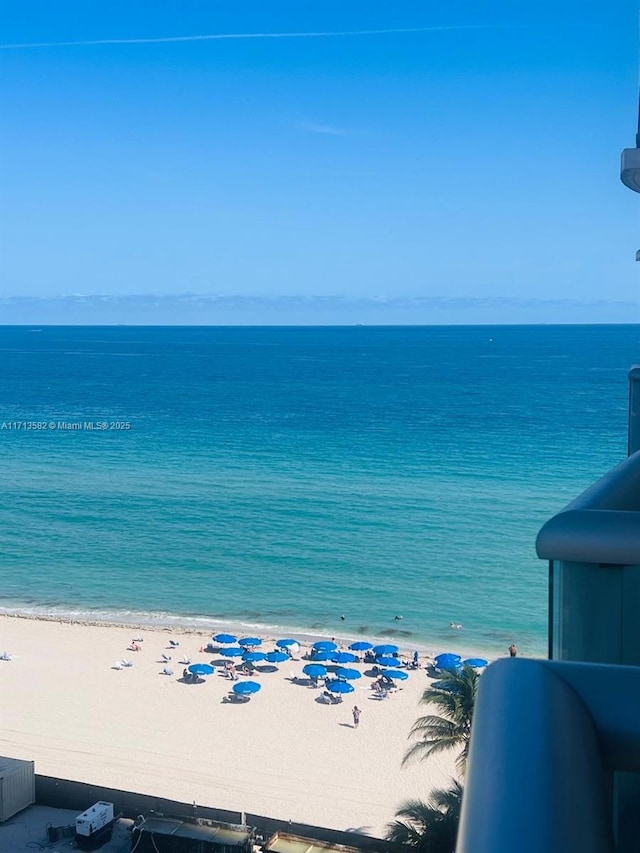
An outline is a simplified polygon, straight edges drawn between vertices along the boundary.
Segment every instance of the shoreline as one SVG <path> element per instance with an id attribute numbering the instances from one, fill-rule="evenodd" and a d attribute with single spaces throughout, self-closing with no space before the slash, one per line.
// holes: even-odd
<path id="1" fill-rule="evenodd" d="M 352 642 L 365 639 L 375 643 L 396 643 L 403 654 L 411 654 L 417 649 L 421 655 L 434 656 L 439 653 L 453 651 L 465 657 L 483 657 L 490 661 L 507 656 L 508 643 L 503 647 L 474 644 L 465 637 L 464 630 L 451 629 L 451 637 L 445 641 L 434 641 L 414 640 L 402 635 L 402 629 L 390 629 L 388 633 L 377 635 L 345 632 L 314 631 L 307 628 L 300 629 L 253 623 L 244 623 L 231 620 L 222 620 L 201 616 L 185 616 L 163 613 L 152 614 L 132 613 L 130 618 L 124 618 L 121 613 L 108 614 L 102 611 L 94 616 L 86 615 L 86 611 L 74 611 L 68 610 L 35 612 L 19 606 L 9 607 L 0 605 L 0 618 L 19 619 L 85 626 L 124 628 L 128 630 L 167 633 L 175 632 L 204 638 L 220 632 L 245 634 L 258 633 L 268 642 L 288 635 L 300 639 L 302 645 L 310 645 L 317 641 L 335 638 L 339 645 L 347 646 Z M 529 657 L 547 657 L 543 655 L 528 654 Z"/>
<path id="2" fill-rule="evenodd" d="M 0 700 L 2 719 L 0 754 L 36 761 L 36 773 L 236 811 L 243 811 L 337 829 L 363 831 L 380 838 L 401 803 L 412 798 L 426 799 L 433 788 L 446 787 L 455 771 L 455 753 L 448 753 L 402 768 L 410 727 L 425 711 L 419 700 L 430 682 L 424 669 L 412 671 L 393 694 L 377 701 L 366 664 L 353 664 L 362 674 L 342 703 L 328 706 L 321 701 L 321 691 L 291 677 L 302 677 L 302 651 L 279 667 L 266 667 L 250 677 L 262 686 L 246 705 L 225 702 L 232 684 L 224 675 L 217 652 L 199 653 L 208 632 L 146 627 L 133 634 L 131 625 L 89 625 L 76 622 L 1 615 L 0 646 L 11 654 L 11 661 L 0 661 Z M 194 685 L 181 679 L 183 655 L 198 663 L 214 659 L 216 672 Z M 351 713 L 354 703 L 363 711 L 359 727 L 354 730 Z M 171 655 L 172 676 L 163 675 L 162 654 Z M 132 636 L 144 637 L 139 652 L 128 651 Z M 113 661 L 128 658 L 133 666 L 116 670 Z M 179 649 L 169 649 L 169 638 L 179 642 Z"/>

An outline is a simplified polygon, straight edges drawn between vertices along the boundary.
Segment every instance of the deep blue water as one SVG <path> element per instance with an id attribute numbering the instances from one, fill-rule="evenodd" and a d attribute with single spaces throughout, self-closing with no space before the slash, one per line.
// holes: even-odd
<path id="1" fill-rule="evenodd" d="M 0 460 L 5 492 L 0 508 L 0 604 L 9 609 L 159 621 L 188 616 L 206 624 L 269 626 L 269 630 L 401 637 L 408 643 L 435 647 L 454 644 L 500 651 L 514 638 L 523 652 L 545 652 L 547 570 L 534 551 L 535 536 L 543 522 L 626 455 L 627 371 L 640 352 L 640 326 L 470 327 L 202 328 L 175 327 L 0 327 Z M 9 427 L 25 421 L 48 425 L 42 430 Z M 107 430 L 83 428 L 87 422 L 108 424 Z M 81 423 L 82 429 L 60 429 L 59 423 Z M 465 626 L 452 638 L 451 620 Z"/>

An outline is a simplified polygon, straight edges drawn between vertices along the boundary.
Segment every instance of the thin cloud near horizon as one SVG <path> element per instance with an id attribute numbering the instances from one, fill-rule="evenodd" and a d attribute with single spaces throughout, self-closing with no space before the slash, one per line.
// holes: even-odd
<path id="1" fill-rule="evenodd" d="M 315 122 L 296 122 L 295 128 L 301 131 L 316 134 L 342 137 L 351 135 L 352 131 L 332 125 Z"/>
<path id="2" fill-rule="evenodd" d="M 354 306 L 367 306 L 377 308 L 428 307 L 466 308 L 471 306 L 486 307 L 570 306 L 577 307 L 590 307 L 602 305 L 614 305 L 637 306 L 636 302 L 622 300 L 555 298 L 520 297 L 496 295 L 476 296 L 444 296 L 371 294 L 367 295 L 317 294 L 278 294 L 200 293 L 187 291 L 180 293 L 123 293 L 119 294 L 97 293 L 61 293 L 53 295 L 10 295 L 0 296 L 0 306 L 63 303 L 110 303 L 133 304 L 163 303 L 175 305 L 187 303 L 206 304 L 221 304 L 241 306 L 251 303 L 274 307 L 292 305 L 333 305 L 337 307 Z"/>
<path id="3" fill-rule="evenodd" d="M 0 50 L 9 50 L 66 47 L 150 44 L 190 42 L 241 39 L 284 39 L 307 38 L 323 38 L 396 34 L 404 34 L 470 30 L 499 29 L 511 28 L 511 25 L 493 24 L 479 24 L 475 25 L 451 25 L 405 28 L 370 29 L 343 31 L 283 32 L 277 33 L 228 33 L 142 38 L 79 40 L 75 41 L 57 42 L 9 43 L 0 44 Z"/>

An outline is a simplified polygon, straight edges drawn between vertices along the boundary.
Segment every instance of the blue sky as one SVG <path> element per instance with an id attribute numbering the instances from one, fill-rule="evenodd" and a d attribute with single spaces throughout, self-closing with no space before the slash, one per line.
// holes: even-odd
<path id="1" fill-rule="evenodd" d="M 278 322 L 508 322 L 637 320 L 638 199 L 619 182 L 619 150 L 634 145 L 638 74 L 638 6 L 629 2 L 428 2 L 210 2 L 28 2 L 0 2 L 1 221 L 0 322 L 62 321 L 148 322 Z M 402 29 L 422 31 L 330 36 L 162 41 L 152 39 L 220 34 L 332 33 Z M 137 43 L 34 47 L 14 46 L 129 39 Z"/>

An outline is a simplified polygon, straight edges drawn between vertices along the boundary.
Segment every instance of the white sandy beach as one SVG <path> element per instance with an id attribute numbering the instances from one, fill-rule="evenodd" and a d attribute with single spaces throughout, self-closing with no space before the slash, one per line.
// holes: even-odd
<path id="1" fill-rule="evenodd" d="M 195 662 L 209 662 L 220 655 L 198 652 L 209 637 L 192 633 L 58 622 L 0 616 L 0 648 L 11 653 L 12 661 L 0 661 L 0 755 L 35 760 L 38 773 L 206 805 L 341 829 L 361 828 L 373 835 L 382 835 L 386 823 L 393 819 L 395 807 L 406 798 L 426 797 L 433 787 L 446 786 L 454 770 L 454 754 L 401 768 L 410 726 L 425 709 L 417 703 L 428 681 L 424 668 L 415 672 L 384 702 L 373 699 L 368 676 L 354 682 L 356 690 L 339 705 L 328 706 L 315 701 L 320 691 L 289 682 L 291 672 L 302 675 L 303 659 L 281 664 L 278 671 L 258 675 L 262 690 L 244 705 L 223 703 L 232 683 L 217 673 L 200 684 L 180 684 L 183 654 Z M 162 676 L 161 653 L 171 654 L 174 676 Z M 140 653 L 125 650 L 133 636 L 144 637 Z M 355 703 L 363 710 L 359 728 L 353 729 L 351 711 Z M 133 661 L 133 667 L 118 671 L 111 667 L 121 657 Z M 180 642 L 178 650 L 167 649 L 169 638 Z"/>

